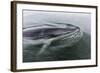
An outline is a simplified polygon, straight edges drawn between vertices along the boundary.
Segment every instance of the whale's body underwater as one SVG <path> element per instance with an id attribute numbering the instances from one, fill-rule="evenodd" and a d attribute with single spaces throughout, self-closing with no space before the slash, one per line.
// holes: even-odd
<path id="1" fill-rule="evenodd" d="M 79 41 L 82 37 L 83 34 L 79 27 L 75 26 L 71 24 L 67 24 L 59 23 L 59 25 L 57 24 L 52 24 L 54 25 L 50 24 L 41 25 L 30 27 L 24 28 L 23 31 L 23 38 L 24 36 L 23 41 L 23 46 L 26 47 L 31 45 L 35 46 L 42 45 L 42 47 L 41 47 L 39 52 L 36 54 L 38 55 L 42 54 L 46 48 L 50 47 L 51 48 L 56 48 L 56 49 L 60 48 L 69 47 L 73 45 Z"/>

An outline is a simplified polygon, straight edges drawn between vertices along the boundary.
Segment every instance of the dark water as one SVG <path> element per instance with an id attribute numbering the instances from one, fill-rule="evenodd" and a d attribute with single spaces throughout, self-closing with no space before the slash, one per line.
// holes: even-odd
<path id="1" fill-rule="evenodd" d="M 74 45 L 70 47 L 68 47 L 57 49 L 58 48 L 54 49 L 48 47 L 42 54 L 37 56 L 38 51 L 40 51 L 41 45 L 39 46 L 32 46 L 32 45 L 27 47 L 23 49 L 23 62 L 35 62 L 50 61 L 54 61 L 69 60 L 75 60 L 86 59 L 90 59 L 91 57 L 91 51 L 90 53 L 91 49 L 91 42 L 90 44 L 91 40 L 90 35 L 86 34 L 88 33 L 83 33 L 83 37 L 82 38 L 79 42 Z"/>

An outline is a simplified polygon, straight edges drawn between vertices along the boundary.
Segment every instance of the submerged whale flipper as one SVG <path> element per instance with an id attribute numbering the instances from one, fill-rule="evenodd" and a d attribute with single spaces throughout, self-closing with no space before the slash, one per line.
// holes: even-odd
<path id="1" fill-rule="evenodd" d="M 45 41 L 45 42 L 41 49 L 36 55 L 38 56 L 42 54 L 46 49 L 46 47 L 47 49 L 50 44 L 51 44 L 52 40 L 47 40 L 49 41 Z"/>

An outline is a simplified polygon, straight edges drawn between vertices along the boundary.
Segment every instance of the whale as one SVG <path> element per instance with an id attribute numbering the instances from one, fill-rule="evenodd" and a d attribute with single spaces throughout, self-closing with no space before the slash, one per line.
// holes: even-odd
<path id="1" fill-rule="evenodd" d="M 54 48 L 58 49 L 59 48 L 69 47 L 75 44 L 80 41 L 81 37 L 82 39 L 83 34 L 82 30 L 77 26 L 71 24 L 65 23 L 53 23 L 49 24 L 51 23 L 47 23 L 45 24 L 32 26 L 24 28 L 23 29 L 23 45 L 24 47 L 32 45 L 33 46 L 37 46 L 35 45 L 39 46 L 37 45 L 42 45 L 42 46 L 37 54 L 37 55 L 41 55 L 47 48 L 48 50 L 48 47 L 54 49 L 52 48 L 56 49 Z"/>

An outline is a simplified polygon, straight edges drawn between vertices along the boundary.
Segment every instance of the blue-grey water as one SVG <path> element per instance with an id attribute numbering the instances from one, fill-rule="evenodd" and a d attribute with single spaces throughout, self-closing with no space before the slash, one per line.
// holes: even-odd
<path id="1" fill-rule="evenodd" d="M 39 11 L 34 11 L 24 10 L 23 13 L 23 28 L 25 28 L 38 25 L 43 24 L 41 25 L 48 23 L 67 23 L 72 24 L 76 26 L 80 27 L 80 28 L 83 32 L 83 36 L 80 41 L 73 45 L 73 46 L 61 48 L 58 49 L 58 48 L 53 49 L 49 47 L 46 49 L 45 50 L 42 54 L 37 56 L 38 55 L 36 55 L 42 46 L 41 45 L 39 46 L 35 46 L 31 45 L 29 46 L 23 47 L 23 62 L 32 62 L 47 61 L 53 61 L 68 60 L 75 60 L 86 59 L 90 59 L 91 57 L 91 31 L 90 26 L 91 28 L 91 14 L 89 13 L 82 13 L 66 12 L 61 12 Z M 25 44 L 22 45 L 25 46 Z M 62 24 L 58 25 L 59 26 Z M 33 42 L 35 42 L 34 40 Z"/>

